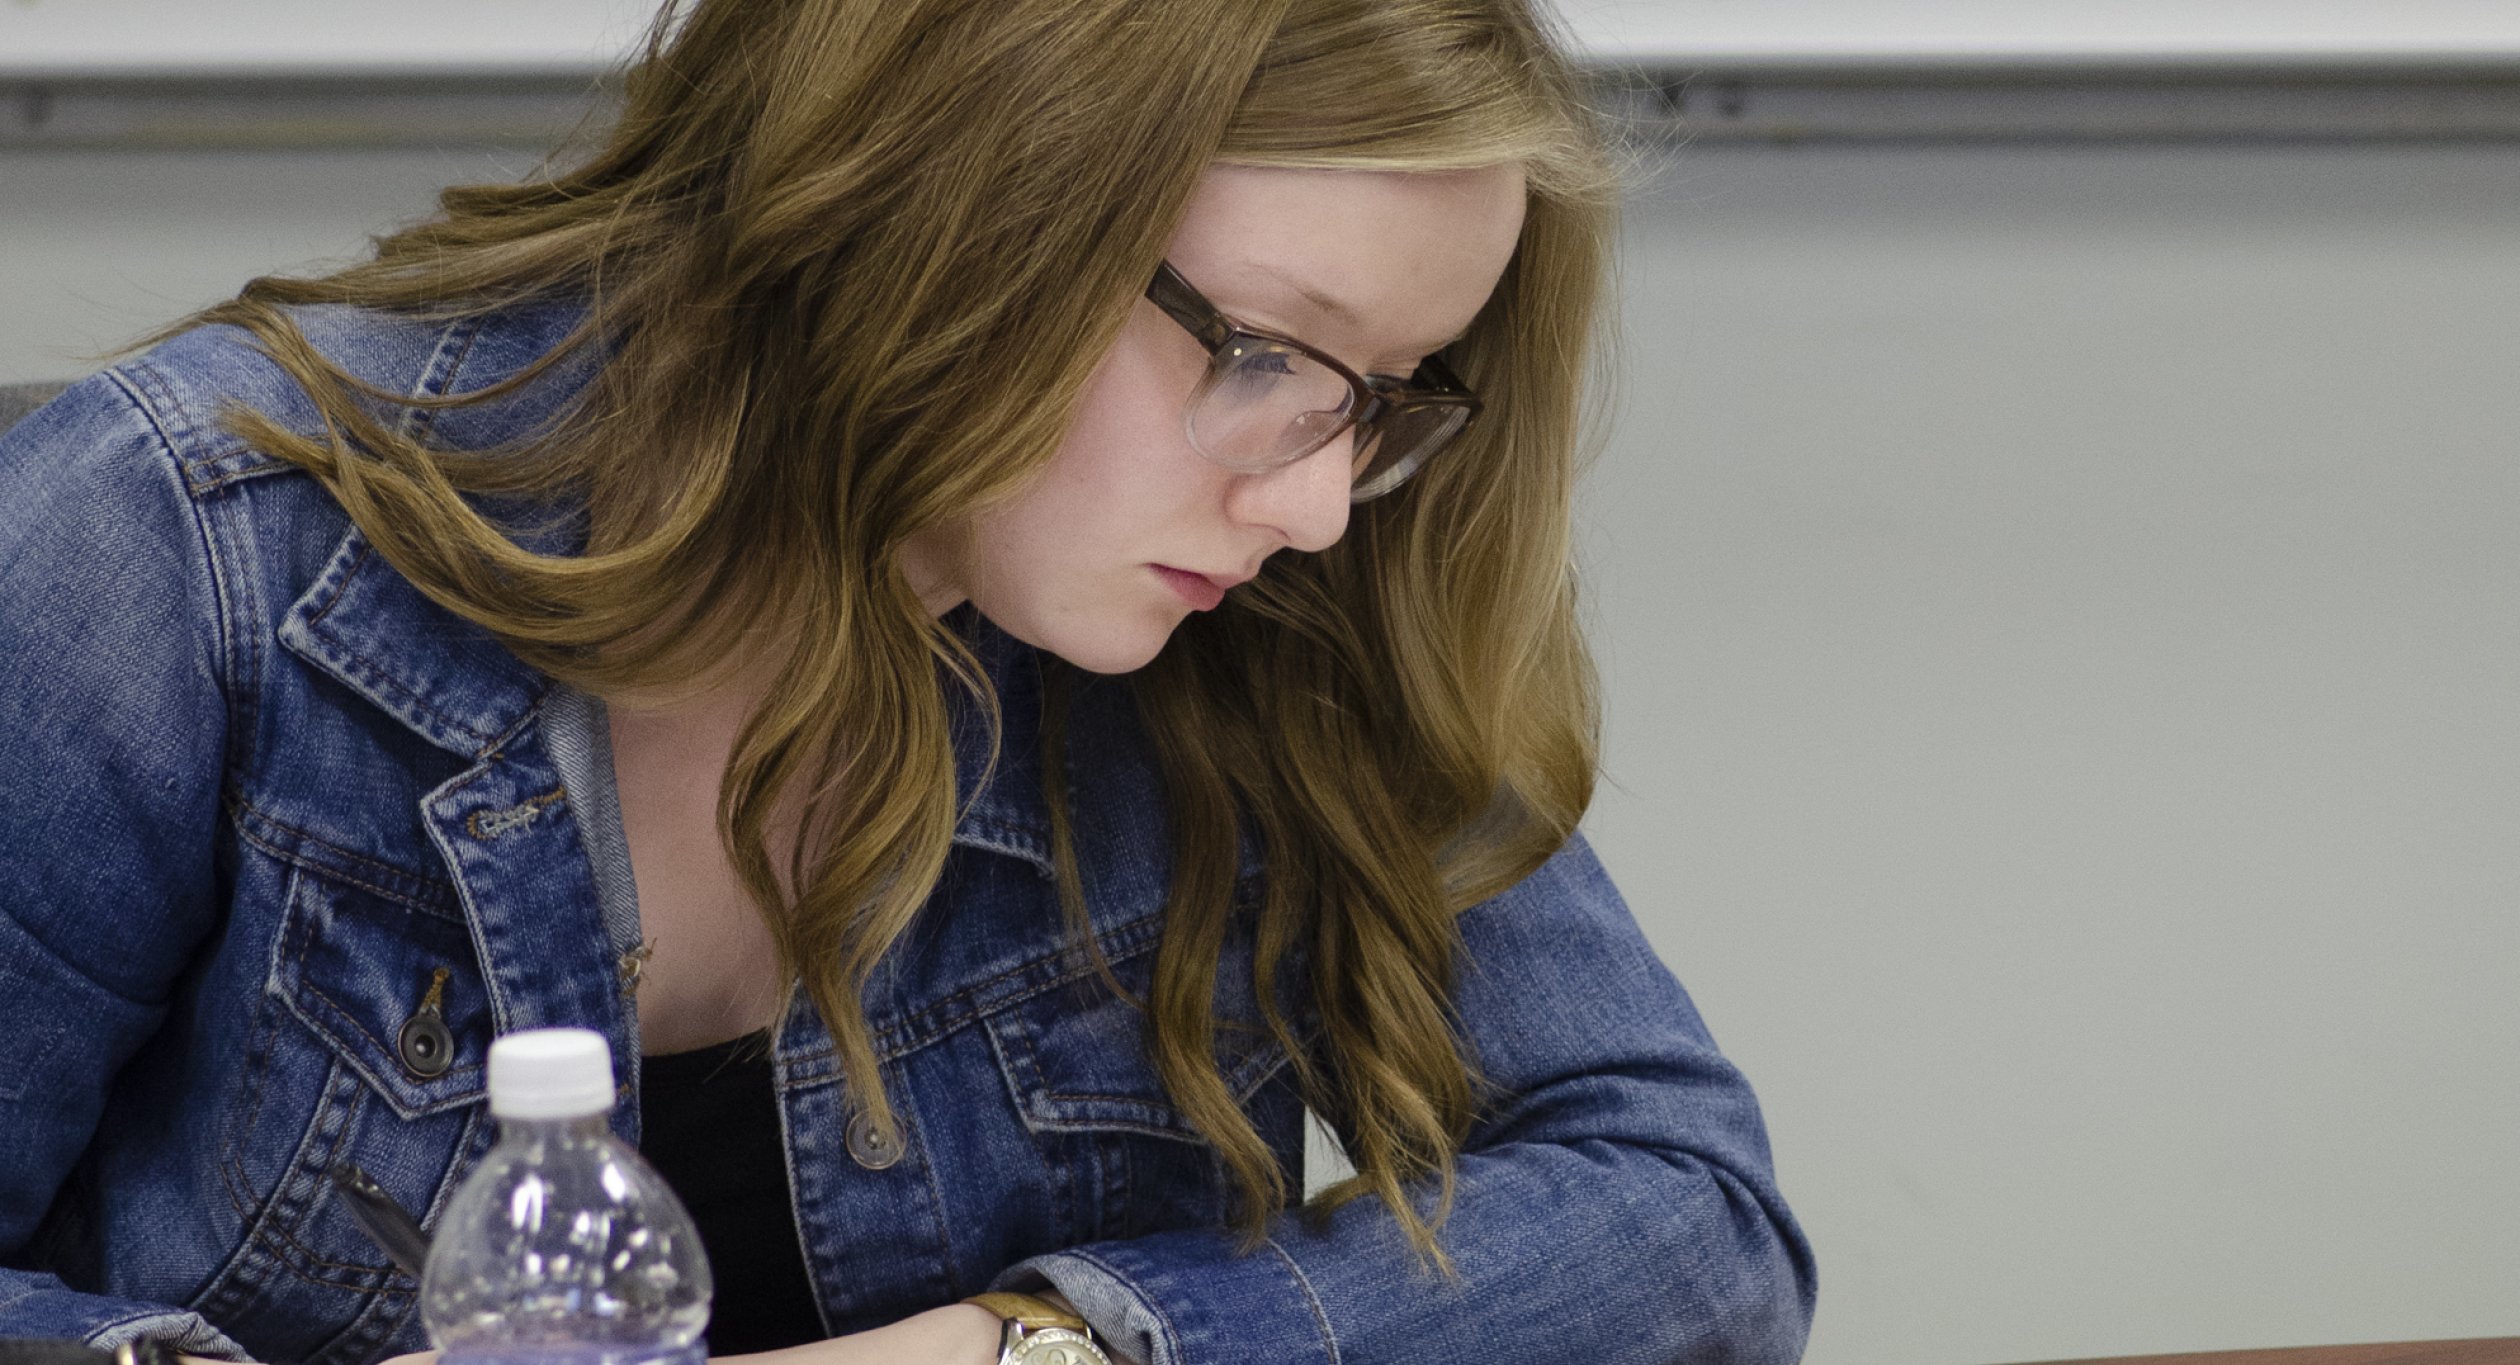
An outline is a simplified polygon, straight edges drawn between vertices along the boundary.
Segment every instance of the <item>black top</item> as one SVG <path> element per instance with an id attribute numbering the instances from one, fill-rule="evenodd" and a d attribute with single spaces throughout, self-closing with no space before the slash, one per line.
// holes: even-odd
<path id="1" fill-rule="evenodd" d="M 710 1356 L 758 1352 L 823 1340 L 825 1335 L 807 1275 L 790 1195 L 774 1075 L 765 1038 L 755 1035 L 695 1051 L 642 1058 L 642 1154 L 678 1193 L 694 1218 L 713 1273 L 715 1296 L 706 1341 Z"/>

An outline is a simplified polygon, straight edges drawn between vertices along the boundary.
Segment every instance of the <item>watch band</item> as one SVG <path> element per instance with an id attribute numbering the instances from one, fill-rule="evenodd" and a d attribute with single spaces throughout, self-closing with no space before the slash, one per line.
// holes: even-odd
<path id="1" fill-rule="evenodd" d="M 1003 1319 L 1038 1328 L 1055 1327 L 1078 1331 L 1090 1330 L 1085 1320 L 1079 1315 L 1039 1296 L 1012 1292 L 996 1292 L 971 1296 L 964 1301 L 978 1306 Z"/>
<path id="2" fill-rule="evenodd" d="M 1004 1319 L 1005 1325 L 998 1365 L 1113 1365 L 1082 1316 L 1036 1295 L 1012 1293 L 988 1293 L 964 1300 Z"/>

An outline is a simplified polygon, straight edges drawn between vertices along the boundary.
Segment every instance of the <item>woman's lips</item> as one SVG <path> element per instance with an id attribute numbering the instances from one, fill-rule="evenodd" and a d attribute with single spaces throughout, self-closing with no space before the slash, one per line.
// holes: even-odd
<path id="1" fill-rule="evenodd" d="M 1195 610 L 1206 611 L 1215 608 L 1225 597 L 1226 586 L 1206 576 L 1165 565 L 1158 564 L 1151 566 L 1160 579 Z"/>

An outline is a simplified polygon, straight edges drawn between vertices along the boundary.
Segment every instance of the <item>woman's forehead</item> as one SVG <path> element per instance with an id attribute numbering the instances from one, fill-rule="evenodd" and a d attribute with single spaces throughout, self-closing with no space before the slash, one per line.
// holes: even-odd
<path id="1" fill-rule="evenodd" d="M 1439 349 L 1476 315 L 1511 256 L 1523 220 L 1524 186 L 1519 166 L 1436 173 L 1213 167 L 1203 176 L 1171 244 L 1171 261 L 1223 308 L 1253 322 L 1347 338 L 1398 359 Z"/>

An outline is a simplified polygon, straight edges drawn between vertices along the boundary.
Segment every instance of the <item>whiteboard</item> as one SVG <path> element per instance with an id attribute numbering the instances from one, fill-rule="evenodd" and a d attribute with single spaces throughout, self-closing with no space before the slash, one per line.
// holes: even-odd
<path id="1" fill-rule="evenodd" d="M 431 0 L 425 5 L 384 0 L 0 0 L 0 78 L 342 76 L 508 76 L 593 74 L 632 49 L 657 5 L 656 0 Z"/>
<path id="2" fill-rule="evenodd" d="M 2196 65 L 2520 67 L 2520 0 L 2100 0 L 2082 5 L 2035 0 L 1577 0 L 1557 0 L 1583 55 L 1593 62 L 1691 67 L 1802 67 Z M 574 76 L 595 72 L 630 50 L 656 0 L 439 0 L 424 6 L 379 0 L 0 0 L 0 79 L 155 77 Z"/>
<path id="3" fill-rule="evenodd" d="M 2520 66 L 2520 0 L 2099 0 L 2088 4 L 2051 0 L 1645 0 L 1563 0 L 1562 7 L 1583 47 L 1600 60 L 1661 65 L 1808 68 L 1931 65 L 1999 66 L 2381 66 L 2394 68 Z"/>

